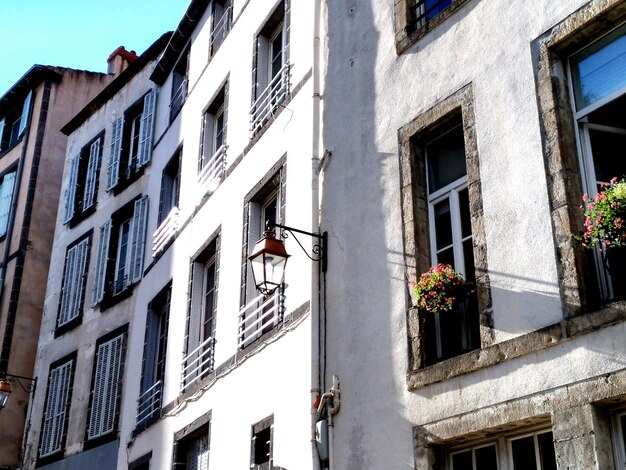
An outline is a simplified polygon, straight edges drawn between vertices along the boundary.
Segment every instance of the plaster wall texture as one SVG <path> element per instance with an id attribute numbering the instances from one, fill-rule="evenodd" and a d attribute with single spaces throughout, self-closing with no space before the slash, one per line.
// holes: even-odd
<path id="1" fill-rule="evenodd" d="M 396 55 L 393 26 L 393 5 L 376 2 L 328 2 L 328 66 L 324 96 L 324 145 L 334 150 L 323 174 L 322 224 L 330 233 L 328 288 L 328 373 L 339 375 L 342 385 L 342 408 L 335 421 L 335 467 L 348 469 L 385 468 L 414 468 L 413 426 L 433 422 L 567 385 L 622 369 L 626 352 L 619 343 L 623 326 L 616 326 L 508 362 L 409 392 L 407 388 L 407 351 L 406 312 L 409 307 L 408 284 L 405 273 L 399 171 L 398 152 L 398 129 L 468 84 L 472 86 L 489 278 L 491 283 L 494 342 L 499 343 L 563 320 L 559 290 L 536 94 L 531 42 L 587 2 L 538 2 L 482 0 L 469 2 L 402 54 Z"/>

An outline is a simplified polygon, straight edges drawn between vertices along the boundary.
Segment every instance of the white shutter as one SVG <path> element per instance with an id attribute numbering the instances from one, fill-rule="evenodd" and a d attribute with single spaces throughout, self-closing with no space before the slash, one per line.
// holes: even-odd
<path id="1" fill-rule="evenodd" d="M 201 324 L 202 324 L 203 303 L 204 269 L 204 263 L 194 262 L 191 269 L 192 281 L 188 330 L 188 338 L 187 353 L 191 352 L 201 344 L 202 340 L 201 336 L 202 332 Z"/>
<path id="2" fill-rule="evenodd" d="M 96 195 L 98 176 L 98 172 L 100 163 L 101 143 L 101 137 L 91 144 L 84 190 L 82 210 L 83 212 L 94 204 L 96 200 Z"/>
<path id="3" fill-rule="evenodd" d="M 143 263 L 145 248 L 148 208 L 148 196 L 145 196 L 135 202 L 133 217 L 131 221 L 129 247 L 130 245 L 129 268 L 127 271 L 129 273 L 128 280 L 129 283 L 137 282 L 141 279 L 143 272 Z"/>
<path id="4" fill-rule="evenodd" d="M 23 106 L 22 114 L 20 120 L 19 131 L 19 135 L 21 135 L 26 127 L 29 121 L 30 115 L 30 107 L 32 94 L 31 90 L 25 99 Z"/>
<path id="5" fill-rule="evenodd" d="M 96 438 L 114 431 L 118 397 L 121 382 L 122 368 L 122 358 L 124 333 L 100 345 L 97 352 L 92 400 L 88 430 L 88 439 Z"/>
<path id="6" fill-rule="evenodd" d="M 109 159 L 107 169 L 107 182 L 106 189 L 109 190 L 113 188 L 118 182 L 121 151 L 123 124 L 123 116 L 113 122 L 111 134 L 111 141 L 109 149 Z"/>
<path id="7" fill-rule="evenodd" d="M 80 154 L 71 160 L 70 167 L 69 182 L 65 192 L 65 213 L 63 223 L 68 223 L 72 218 L 74 214 L 75 208 L 75 199 L 79 164 L 80 158 Z"/>
<path id="8" fill-rule="evenodd" d="M 0 235 L 4 235 L 6 233 L 11 206 L 14 186 L 15 183 L 16 171 L 5 174 L 0 189 Z"/>
<path id="9" fill-rule="evenodd" d="M 61 295 L 61 301 L 59 313 L 57 320 L 57 327 L 61 326 L 78 317 L 82 309 L 83 293 L 84 289 L 85 273 L 89 250 L 89 238 L 86 238 L 73 247 L 67 252 L 65 266 L 65 273 Z"/>
<path id="10" fill-rule="evenodd" d="M 67 414 L 72 378 L 73 359 L 63 365 L 51 370 L 49 379 L 46 406 L 43 417 L 41 443 L 39 451 L 39 456 L 44 457 L 55 453 L 62 450 L 62 443 Z"/>
<path id="11" fill-rule="evenodd" d="M 102 301 L 104 295 L 106 278 L 106 272 L 110 238 L 111 230 L 111 222 L 109 219 L 100 229 L 99 243 L 95 268 L 94 275 L 92 295 L 92 304 L 95 305 Z"/>
<path id="12" fill-rule="evenodd" d="M 209 448 L 208 435 L 204 435 L 192 441 L 189 445 L 186 456 L 186 470 L 208 470 L 208 464 Z"/>
<path id="13" fill-rule="evenodd" d="M 156 94 L 154 90 L 150 90 L 145 96 L 143 109 L 140 126 L 140 139 L 138 151 L 139 165 L 145 165 L 150 161 L 152 150 L 152 139 L 154 123 L 154 113 Z"/>
<path id="14" fill-rule="evenodd" d="M 254 281 L 251 265 L 247 260 L 247 256 L 250 255 L 255 245 L 261 237 L 262 224 L 261 219 L 261 205 L 254 202 L 249 202 L 248 223 L 248 252 L 244 261 L 247 262 L 247 272 L 246 281 L 247 279 L 246 294 L 246 303 L 255 298 L 258 294 Z"/>

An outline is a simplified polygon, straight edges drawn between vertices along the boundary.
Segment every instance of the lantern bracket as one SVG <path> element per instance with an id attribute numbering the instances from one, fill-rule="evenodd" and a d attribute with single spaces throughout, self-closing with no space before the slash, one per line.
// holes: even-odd
<path id="1" fill-rule="evenodd" d="M 6 381 L 10 383 L 17 383 L 23 391 L 29 394 L 33 393 L 35 391 L 37 382 L 37 378 L 32 378 L 0 372 L 0 381 Z M 22 380 L 31 382 L 26 385 L 22 383 Z"/>
<path id="2" fill-rule="evenodd" d="M 291 234 L 307 257 L 313 261 L 321 263 L 321 271 L 326 274 L 327 264 L 327 232 L 317 233 L 309 232 L 277 223 L 267 223 L 267 229 L 270 230 L 276 228 L 280 228 L 280 238 L 287 240 Z M 311 255 L 296 236 L 296 233 L 309 236 L 320 241 L 314 244 L 311 249 Z"/>

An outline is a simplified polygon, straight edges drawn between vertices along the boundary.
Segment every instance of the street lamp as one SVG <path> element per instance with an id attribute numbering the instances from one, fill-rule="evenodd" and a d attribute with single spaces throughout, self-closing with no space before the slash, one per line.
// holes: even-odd
<path id="1" fill-rule="evenodd" d="M 308 257 L 313 261 L 320 262 L 322 272 L 326 272 L 327 231 L 320 234 L 303 231 L 295 228 L 279 224 L 274 224 L 265 231 L 264 235 L 256 244 L 248 259 L 251 265 L 256 287 L 263 294 L 267 296 L 272 294 L 283 282 L 286 262 L 290 256 L 286 251 L 283 240 L 290 233 Z M 312 247 L 312 255 L 311 256 L 297 238 L 296 233 L 310 236 L 320 241 Z M 277 239 L 274 228 L 280 228 L 281 239 Z"/>
<path id="2" fill-rule="evenodd" d="M 25 392 L 29 394 L 33 393 L 36 388 L 37 378 L 32 378 L 0 372 L 0 411 L 4 408 L 13 389 L 11 383 L 17 382 L 21 389 Z M 31 381 L 25 387 L 21 380 Z"/>

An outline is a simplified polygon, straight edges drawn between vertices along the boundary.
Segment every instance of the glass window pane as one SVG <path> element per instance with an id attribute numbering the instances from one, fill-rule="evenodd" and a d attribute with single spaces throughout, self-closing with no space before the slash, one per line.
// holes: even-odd
<path id="1" fill-rule="evenodd" d="M 541 470 L 555 470 L 557 469 L 553 439 L 553 436 L 551 432 L 541 434 L 537 435 L 541 464 Z"/>
<path id="2" fill-rule="evenodd" d="M 435 264 L 441 263 L 446 264 L 448 264 L 454 267 L 454 255 L 453 250 L 454 249 L 450 248 L 438 253 L 437 254 L 437 259 L 435 260 Z"/>
<path id="3" fill-rule="evenodd" d="M 620 178 L 626 174 L 626 155 L 624 155 L 624 149 L 626 149 L 626 135 L 591 129 L 590 128 L 589 134 L 593 156 L 594 166 L 596 174 L 596 179 L 598 183 L 602 182 L 607 183 L 614 177 Z"/>
<path id="4" fill-rule="evenodd" d="M 495 444 L 487 447 L 483 447 L 475 450 L 476 468 L 482 470 L 498 470 L 497 463 L 496 449 Z"/>
<path id="5" fill-rule="evenodd" d="M 626 85 L 626 38 L 623 29 L 610 35 L 575 55 L 572 60 L 572 69 L 574 78 L 575 98 L 577 111 L 605 97 Z"/>
<path id="6" fill-rule="evenodd" d="M 450 203 L 448 199 L 446 199 L 434 205 L 433 209 L 434 215 L 436 239 L 436 247 L 438 251 L 452 244 L 453 237 L 452 234 L 452 227 L 450 209 Z"/>
<path id="7" fill-rule="evenodd" d="M 440 137 L 426 145 L 426 150 L 428 173 L 428 187 L 431 194 L 435 191 L 453 182 L 462 177 L 466 174 L 466 168 L 464 146 L 464 139 L 462 127 L 458 127 Z"/>
<path id="8" fill-rule="evenodd" d="M 465 267 L 465 279 L 470 282 L 475 282 L 475 271 L 473 251 L 473 239 L 469 238 L 463 242 L 463 248 Z"/>
<path id="9" fill-rule="evenodd" d="M 462 237 L 464 238 L 471 235 L 471 227 L 470 210 L 468 189 L 466 188 L 458 193 L 459 200 L 459 204 L 461 223 L 461 227 Z"/>
<path id="10" fill-rule="evenodd" d="M 450 6 L 451 0 L 426 0 L 425 5 L 426 3 L 426 18 L 431 19 L 446 8 L 449 4 Z"/>
<path id="11" fill-rule="evenodd" d="M 528 436 L 528 437 L 517 439 L 511 441 L 513 462 L 515 470 L 537 470 L 536 461 L 536 457 L 534 441 L 534 436 Z"/>
<path id="12" fill-rule="evenodd" d="M 472 455 L 472 450 L 467 451 L 458 453 L 452 455 L 452 470 L 473 470 Z"/>

